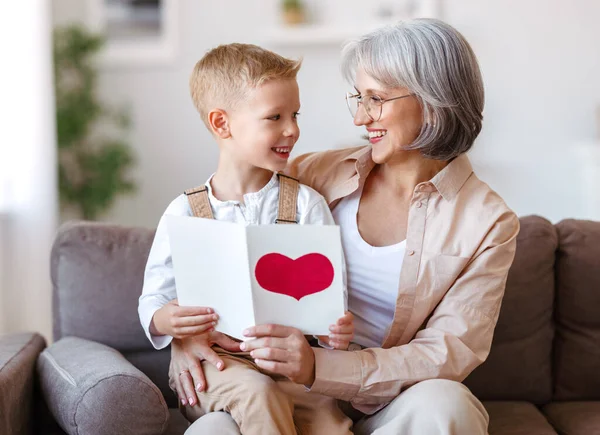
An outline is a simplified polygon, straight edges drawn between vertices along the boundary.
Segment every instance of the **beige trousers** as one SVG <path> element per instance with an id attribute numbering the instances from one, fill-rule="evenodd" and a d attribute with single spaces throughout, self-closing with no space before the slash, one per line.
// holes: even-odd
<path id="1" fill-rule="evenodd" d="M 362 435 L 372 434 L 377 435 L 465 435 L 487 435 L 489 417 L 481 402 L 461 383 L 445 380 L 427 380 L 419 383 L 403 392 L 387 406 L 373 415 L 360 418 L 354 425 L 351 433 Z M 186 435 L 214 434 L 219 435 L 239 435 L 248 433 L 239 428 L 226 412 L 207 414 L 193 423 L 186 432 Z M 310 433 L 327 435 L 332 433 L 330 427 L 319 425 L 323 412 L 319 412 L 311 418 Z M 308 399 L 306 403 L 310 404 L 312 400 Z M 309 393 L 309 397 L 317 396 Z M 303 433 L 300 427 L 298 433 Z"/>
<path id="2" fill-rule="evenodd" d="M 226 369 L 220 372 L 211 364 L 205 361 L 202 363 L 209 391 L 198 394 L 199 404 L 192 408 L 186 406 L 185 414 L 189 421 L 194 421 L 204 414 L 186 433 L 200 433 L 204 434 L 223 433 L 231 433 L 249 435 L 294 435 L 298 434 L 307 435 L 319 434 L 338 435 L 351 435 L 352 420 L 339 409 L 337 400 L 329 397 L 310 393 L 302 386 L 291 382 L 285 378 L 273 378 L 260 370 L 251 359 L 241 354 L 230 354 L 220 350 L 218 352 L 225 363 Z M 225 422 L 219 422 L 218 415 L 215 411 L 225 411 Z"/>

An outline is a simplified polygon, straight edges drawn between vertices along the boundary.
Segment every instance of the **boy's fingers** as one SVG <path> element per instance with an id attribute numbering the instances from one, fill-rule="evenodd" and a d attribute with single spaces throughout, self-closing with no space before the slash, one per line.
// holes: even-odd
<path id="1" fill-rule="evenodd" d="M 180 317 L 197 316 L 202 315 L 213 314 L 214 310 L 209 307 L 198 307 L 182 306 L 176 305 L 175 310 L 175 315 Z"/>
<path id="2" fill-rule="evenodd" d="M 185 316 L 177 319 L 176 322 L 177 326 L 182 327 L 190 327 L 213 323 L 216 324 L 215 322 L 218 321 L 218 314 L 205 314 L 203 315 Z"/>
<path id="3" fill-rule="evenodd" d="M 198 335 L 203 333 L 212 331 L 214 329 L 214 325 L 209 323 L 204 325 L 189 327 L 178 328 L 176 331 L 177 333 L 177 338 L 182 338 L 194 336 Z"/>

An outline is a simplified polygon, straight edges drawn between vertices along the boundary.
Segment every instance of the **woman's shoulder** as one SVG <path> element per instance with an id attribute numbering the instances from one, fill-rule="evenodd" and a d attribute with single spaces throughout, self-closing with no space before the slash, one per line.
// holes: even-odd
<path id="1" fill-rule="evenodd" d="M 478 225 L 485 228 L 489 231 L 494 228 L 498 229 L 501 228 L 508 234 L 518 232 L 520 227 L 518 217 L 515 212 L 511 209 L 499 193 L 482 180 L 473 172 L 461 190 L 457 199 L 464 204 L 463 207 L 469 211 L 468 215 L 474 217 L 478 223 L 473 222 L 474 225 Z M 462 202 L 459 197 L 463 198 Z"/>
<path id="2" fill-rule="evenodd" d="M 360 154 L 367 148 L 367 145 L 347 148 L 337 149 L 315 152 L 303 154 L 293 159 L 286 168 L 285 173 L 300 180 L 300 182 L 319 190 L 320 180 L 331 179 L 338 175 L 345 175 L 346 172 L 351 172 L 355 166 L 355 155 Z"/>

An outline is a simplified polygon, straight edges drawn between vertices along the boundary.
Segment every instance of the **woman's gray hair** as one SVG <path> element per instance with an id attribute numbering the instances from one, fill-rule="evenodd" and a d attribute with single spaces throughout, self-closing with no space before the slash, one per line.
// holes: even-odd
<path id="1" fill-rule="evenodd" d="M 437 19 L 414 19 L 378 29 L 346 44 L 342 52 L 342 72 L 350 84 L 354 82 L 357 69 L 361 69 L 386 88 L 405 87 L 419 99 L 423 108 L 423 122 L 420 134 L 406 149 L 419 150 L 426 157 L 446 161 L 468 151 L 481 130 L 484 104 L 484 88 L 476 56 L 465 38 L 453 27 Z"/>

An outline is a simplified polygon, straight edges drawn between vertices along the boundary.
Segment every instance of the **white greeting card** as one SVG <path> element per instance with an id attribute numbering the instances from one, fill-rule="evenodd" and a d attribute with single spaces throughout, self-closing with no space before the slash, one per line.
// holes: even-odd
<path id="1" fill-rule="evenodd" d="M 233 223 L 193 217 L 166 216 L 179 305 L 211 307 L 220 315 L 216 329 L 235 338 L 244 339 L 241 332 L 249 326 L 271 323 L 295 327 L 307 334 L 328 335 L 329 326 L 337 321 L 344 313 L 343 279 L 342 274 L 342 251 L 339 227 L 314 225 L 272 225 L 244 226 Z"/>

